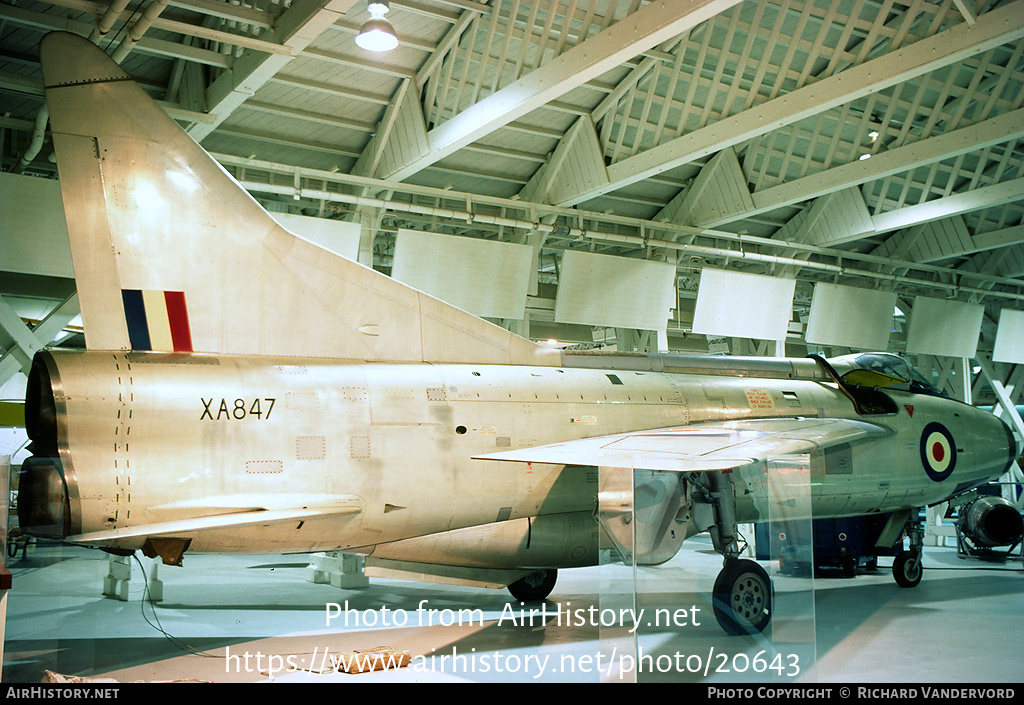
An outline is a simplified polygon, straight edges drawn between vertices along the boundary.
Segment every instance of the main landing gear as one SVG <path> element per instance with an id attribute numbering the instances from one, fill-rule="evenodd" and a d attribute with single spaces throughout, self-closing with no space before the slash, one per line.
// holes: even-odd
<path id="1" fill-rule="evenodd" d="M 732 558 L 726 558 L 725 563 L 715 582 L 712 596 L 715 616 L 721 627 L 730 635 L 752 634 L 762 632 L 771 620 L 771 582 L 765 570 L 757 563 L 751 560 Z"/>
<path id="2" fill-rule="evenodd" d="M 712 595 L 714 614 L 721 628 L 730 635 L 756 634 L 762 632 L 770 624 L 772 613 L 772 584 L 766 571 L 755 561 L 740 558 L 741 547 L 737 528 L 735 495 L 731 479 L 721 473 L 703 473 L 695 479 L 694 498 L 694 518 L 704 514 L 703 522 L 710 533 L 715 550 L 724 556 L 724 564 L 714 584 Z"/>
<path id="3" fill-rule="evenodd" d="M 557 580 L 557 569 L 540 569 L 529 574 L 506 587 L 513 597 L 523 603 L 544 601 L 552 591 Z"/>

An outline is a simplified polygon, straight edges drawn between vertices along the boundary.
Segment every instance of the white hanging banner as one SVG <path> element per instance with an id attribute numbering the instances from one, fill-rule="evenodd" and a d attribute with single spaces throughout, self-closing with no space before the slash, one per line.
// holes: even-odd
<path id="1" fill-rule="evenodd" d="M 532 261 L 532 248 L 527 245 L 401 229 L 397 233 L 393 266 L 391 275 L 395 279 L 477 316 L 518 320 L 524 318 Z"/>
<path id="2" fill-rule="evenodd" d="M 727 336 L 779 341 L 785 339 L 792 316 L 792 306 L 796 280 L 769 276 L 706 268 L 702 270 L 694 314 L 693 332 L 714 336 Z"/>
<path id="3" fill-rule="evenodd" d="M 675 304 L 675 264 L 566 250 L 563 255 L 555 307 L 555 320 L 559 322 L 642 330 L 664 331 Z"/>
<path id="4" fill-rule="evenodd" d="M 841 346 L 858 349 L 883 351 L 887 349 L 893 327 L 896 293 L 871 290 L 820 282 L 815 285 L 805 336 L 807 342 L 816 344 Z"/>
<path id="5" fill-rule="evenodd" d="M 283 213 L 269 213 L 273 218 L 286 229 L 304 239 L 350 260 L 357 261 L 361 231 L 361 225 L 357 223 Z"/>
<path id="6" fill-rule="evenodd" d="M 1002 309 L 1000 313 L 993 351 L 993 362 L 1007 362 L 1017 364 L 1024 364 L 1024 311 L 1009 309 Z"/>
<path id="7" fill-rule="evenodd" d="M 916 297 L 913 306 L 907 336 L 906 352 L 910 353 L 938 355 L 956 357 L 973 358 L 976 354 L 984 310 L 983 305 L 923 297 Z"/>

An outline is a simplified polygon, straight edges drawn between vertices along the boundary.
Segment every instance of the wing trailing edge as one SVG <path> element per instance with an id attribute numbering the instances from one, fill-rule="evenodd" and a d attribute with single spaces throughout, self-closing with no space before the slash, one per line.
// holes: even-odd
<path id="1" fill-rule="evenodd" d="M 348 495 L 298 498 L 285 494 L 272 503 L 252 504 L 249 496 L 232 500 L 228 498 L 215 498 L 155 508 L 164 511 L 189 512 L 194 516 L 69 536 L 66 540 L 71 543 L 104 547 L 134 544 L 144 539 L 163 537 L 192 537 L 205 532 L 312 519 L 354 515 L 363 511 L 358 497 Z M 293 502 L 293 506 L 284 506 L 289 502 Z"/>

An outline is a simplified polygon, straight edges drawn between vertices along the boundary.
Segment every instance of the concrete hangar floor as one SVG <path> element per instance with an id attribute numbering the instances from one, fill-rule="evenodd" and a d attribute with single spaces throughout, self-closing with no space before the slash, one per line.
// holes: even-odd
<path id="1" fill-rule="evenodd" d="M 110 557 L 98 551 L 41 544 L 8 561 L 14 584 L 8 595 L 3 683 L 39 683 L 50 672 L 118 681 L 330 682 L 539 682 L 678 681 L 718 683 L 1014 683 L 1024 681 L 1024 664 L 1019 655 L 1019 636 L 1024 630 L 1024 571 L 1019 555 L 1001 563 L 959 558 L 953 547 L 925 547 L 925 577 L 915 589 L 898 588 L 891 577 L 888 558 L 880 558 L 878 572 L 860 572 L 851 578 L 822 570 L 816 577 L 775 576 L 776 616 L 770 637 L 726 637 L 715 622 L 708 593 L 722 559 L 697 536 L 668 565 L 636 571 L 645 593 L 634 603 L 648 612 L 631 622 L 633 571 L 621 565 L 560 571 L 558 584 L 541 611 L 529 612 L 502 590 L 376 579 L 365 589 L 347 590 L 308 581 L 306 556 L 188 555 L 183 568 L 159 567 L 163 601 L 148 602 L 142 572 L 153 563 L 135 560 L 126 601 L 101 595 Z M 411 656 L 405 667 L 355 674 L 339 671 L 349 654 L 379 647 Z M 785 623 L 779 613 L 789 591 L 804 611 Z M 627 668 L 639 656 L 641 673 Z"/>

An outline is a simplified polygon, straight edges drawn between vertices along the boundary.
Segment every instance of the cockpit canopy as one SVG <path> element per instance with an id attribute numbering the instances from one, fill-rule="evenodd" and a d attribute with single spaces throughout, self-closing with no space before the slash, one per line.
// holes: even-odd
<path id="1" fill-rule="evenodd" d="M 940 391 L 906 360 L 894 354 L 888 353 L 859 353 L 829 359 L 828 361 L 847 385 L 860 387 L 893 389 L 915 393 L 947 398 L 948 395 Z"/>

